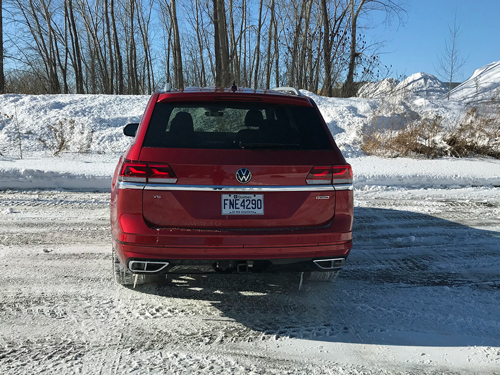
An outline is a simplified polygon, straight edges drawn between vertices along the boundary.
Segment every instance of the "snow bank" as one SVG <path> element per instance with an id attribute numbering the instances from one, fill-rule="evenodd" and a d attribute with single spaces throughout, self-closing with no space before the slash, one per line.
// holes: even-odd
<path id="1" fill-rule="evenodd" d="M 369 99 L 378 99 L 383 98 L 388 95 L 390 95 L 394 92 L 396 87 L 399 82 L 393 78 L 387 78 L 377 82 L 369 82 L 363 85 L 358 91 L 358 97 Z"/>
<path id="2" fill-rule="evenodd" d="M 463 101 L 471 104 L 475 104 L 493 101 L 500 102 L 500 61 L 497 61 L 482 67 L 476 70 L 471 77 L 451 91 L 450 96 L 450 100 Z"/>
<path id="3" fill-rule="evenodd" d="M 397 95 L 408 96 L 415 96 L 431 98 L 436 98 L 441 96 L 447 92 L 447 86 L 435 76 L 427 73 L 420 72 L 412 75 L 399 83 L 394 90 Z"/>
<path id="4" fill-rule="evenodd" d="M 139 121 L 150 96 L 69 95 L 0 95 L 0 189 L 15 188 L 71 188 L 108 189 L 118 156 L 131 143 L 131 138 L 123 136 L 122 128 L 126 123 Z M 479 185 L 500 186 L 500 161 L 485 159 L 456 160 L 452 159 L 433 160 L 387 159 L 363 156 L 361 149 L 364 135 L 372 128 L 396 130 L 410 121 L 438 116 L 444 129 L 455 127 L 465 113 L 466 104 L 463 98 L 468 98 L 472 95 L 471 86 L 479 81 L 485 96 L 491 95 L 492 90 L 500 90 L 500 61 L 477 70 L 473 77 L 454 90 L 450 101 L 438 98 L 447 87 L 435 77 L 424 73 L 416 73 L 400 83 L 390 79 L 368 85 L 362 89 L 367 96 L 380 99 L 352 98 L 347 99 L 322 97 L 304 90 L 300 91 L 316 102 L 329 128 L 341 150 L 353 165 L 356 178 L 355 185 L 359 188 L 373 185 L 390 186 L 472 186 Z M 58 144 L 57 137 L 64 138 L 65 151 L 54 157 Z M 23 159 L 18 159 L 22 148 Z M 390 91 L 396 95 L 385 95 Z"/>
<path id="5" fill-rule="evenodd" d="M 150 96 L 75 95 L 8 95 L 0 95 L 0 153 L 4 155 L 18 156 L 18 141 L 20 132 L 22 148 L 25 154 L 40 151 L 44 151 L 49 155 L 54 153 L 57 141 L 51 128 L 59 129 L 61 127 L 65 129 L 64 137 L 67 138 L 68 151 L 74 152 L 85 151 L 105 153 L 120 152 L 130 144 L 130 138 L 124 137 L 122 129 L 125 124 L 139 121 Z"/>
<path id="6" fill-rule="evenodd" d="M 388 159 L 371 156 L 354 158 L 347 160 L 352 165 L 355 177 L 355 188 L 368 188 L 372 186 L 392 186 L 418 188 L 458 187 L 481 186 L 493 186 L 500 187 L 500 160 L 492 159 L 462 159 L 450 158 L 430 160 L 424 159 L 414 159 L 406 158 Z"/>
<path id="7" fill-rule="evenodd" d="M 347 158 L 353 169 L 355 178 L 353 183 L 357 189 L 371 188 L 378 186 L 383 188 L 390 187 L 423 188 L 485 186 L 500 186 L 500 161 L 492 159 L 454 159 L 450 158 L 435 160 L 423 160 L 404 158 L 390 159 L 368 156 Z M 109 190 L 111 183 L 111 178 L 119 158 L 119 154 L 97 155 L 75 154 L 65 154 L 59 157 L 45 158 L 29 158 L 20 160 L 6 159 L 0 160 L 0 189 L 32 189 L 45 188 L 68 189 L 86 189 Z"/>

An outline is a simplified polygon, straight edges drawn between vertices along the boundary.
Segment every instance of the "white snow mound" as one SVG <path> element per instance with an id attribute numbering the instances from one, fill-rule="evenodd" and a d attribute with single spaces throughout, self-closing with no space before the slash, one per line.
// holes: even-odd
<path id="1" fill-rule="evenodd" d="M 439 97 L 447 92 L 447 88 L 446 84 L 442 82 L 435 76 L 427 73 L 420 72 L 412 75 L 399 83 L 394 90 L 398 95 L 407 96 L 414 96 L 431 98 L 434 97 Z"/>
<path id="2" fill-rule="evenodd" d="M 412 75 L 400 82 L 392 78 L 388 78 L 377 82 L 370 82 L 365 84 L 359 89 L 358 96 L 363 98 L 376 99 L 383 99 L 388 96 L 393 96 L 402 99 L 420 97 L 432 99 L 439 97 L 448 92 L 446 84 L 442 82 L 435 76 L 427 73 L 420 72 Z"/>
<path id="3" fill-rule="evenodd" d="M 476 70 L 471 77 L 451 91 L 450 96 L 450 100 L 463 101 L 469 104 L 474 104 L 488 102 L 500 102 L 500 61 L 497 61 L 484 66 Z"/>
<path id="4" fill-rule="evenodd" d="M 399 81 L 393 78 L 387 78 L 377 82 L 369 82 L 363 85 L 358 91 L 358 97 L 370 99 L 377 99 L 382 98 L 385 96 L 393 93 Z"/>

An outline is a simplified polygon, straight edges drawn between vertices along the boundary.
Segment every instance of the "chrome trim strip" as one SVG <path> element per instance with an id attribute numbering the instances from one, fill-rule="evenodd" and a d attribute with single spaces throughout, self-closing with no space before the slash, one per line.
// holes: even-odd
<path id="1" fill-rule="evenodd" d="M 343 191 L 347 190 L 352 191 L 354 190 L 353 184 L 335 184 L 337 185 L 333 185 L 336 191 Z"/>
<path id="2" fill-rule="evenodd" d="M 118 189 L 156 190 L 167 191 L 253 191 L 258 192 L 293 191 L 338 191 L 353 190 L 353 184 L 321 185 L 288 186 L 222 186 L 186 185 L 164 184 L 148 184 L 118 181 Z"/>
<path id="3" fill-rule="evenodd" d="M 151 184 L 144 186 L 144 190 L 181 191 L 233 191 L 237 192 L 246 191 L 256 192 L 297 191 L 334 191 L 334 186 L 330 185 L 315 185 L 293 186 L 247 186 L 249 185 L 241 186 L 220 186 L 186 185 Z"/>
<path id="4" fill-rule="evenodd" d="M 118 184 L 118 188 L 121 189 L 135 189 L 140 190 L 144 189 L 145 185 L 145 183 L 139 183 L 127 182 L 119 181 Z"/>

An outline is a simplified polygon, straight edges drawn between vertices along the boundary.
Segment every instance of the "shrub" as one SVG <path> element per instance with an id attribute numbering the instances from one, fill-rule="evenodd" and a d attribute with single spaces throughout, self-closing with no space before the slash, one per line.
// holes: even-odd
<path id="1" fill-rule="evenodd" d="M 487 156 L 500 158 L 500 111 L 493 114 L 480 115 L 478 108 L 474 107 L 468 110 L 461 121 L 452 129 L 444 129 L 442 125 L 443 119 L 438 115 L 405 122 L 401 121 L 400 128 L 396 122 L 389 127 L 377 127 L 376 118 L 369 126 L 365 127 L 361 149 L 368 154 L 390 157 L 407 156 L 423 156 L 429 158 L 434 158 L 442 156 L 464 157 L 477 156 Z"/>

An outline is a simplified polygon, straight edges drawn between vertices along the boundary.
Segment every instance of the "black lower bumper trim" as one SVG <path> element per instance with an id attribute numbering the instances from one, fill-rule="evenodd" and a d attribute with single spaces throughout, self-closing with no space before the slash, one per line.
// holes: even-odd
<path id="1" fill-rule="evenodd" d="M 325 272 L 338 270 L 343 267 L 335 267 L 327 269 L 320 267 L 314 262 L 323 259 L 332 259 L 331 258 L 307 258 L 285 259 L 240 260 L 174 260 L 170 259 L 160 260 L 170 263 L 167 267 L 155 274 L 196 274 L 219 273 L 270 273 L 293 272 Z M 129 258 L 127 264 L 131 261 L 161 261 L 157 259 Z M 346 257 L 335 257 L 344 260 Z M 133 271 L 136 273 L 143 273 L 139 271 Z"/>

